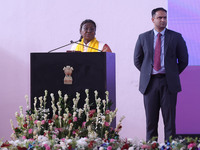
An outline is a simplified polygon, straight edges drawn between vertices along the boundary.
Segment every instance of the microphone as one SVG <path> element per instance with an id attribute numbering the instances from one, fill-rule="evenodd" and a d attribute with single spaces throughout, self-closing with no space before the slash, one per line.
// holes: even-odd
<path id="1" fill-rule="evenodd" d="M 80 41 L 80 40 L 73 42 L 71 39 L 70 43 L 67 44 L 57 48 L 51 50 L 47 53 L 50 53 L 57 50 L 70 45 L 76 43 Z"/>
<path id="2" fill-rule="evenodd" d="M 79 44 L 80 40 L 76 41 L 71 40 L 70 42 L 72 43 L 76 43 L 76 44 L 84 46 L 89 48 L 94 49 L 100 52 L 102 52 L 102 50 L 97 49 L 90 46 L 88 46 L 80 43 Z"/>

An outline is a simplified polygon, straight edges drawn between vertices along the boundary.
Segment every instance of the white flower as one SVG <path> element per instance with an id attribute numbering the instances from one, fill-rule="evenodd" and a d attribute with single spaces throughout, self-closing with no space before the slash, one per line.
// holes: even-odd
<path id="1" fill-rule="evenodd" d="M 85 99 L 86 105 L 89 105 L 89 99 L 87 98 Z"/>
<path id="2" fill-rule="evenodd" d="M 96 90 L 94 91 L 95 97 L 95 101 L 97 99 L 98 95 L 98 91 Z"/>
<path id="3" fill-rule="evenodd" d="M 200 144 L 199 143 L 197 147 L 200 148 Z"/>
<path id="4" fill-rule="evenodd" d="M 178 144 L 176 140 L 175 142 L 174 139 L 171 144 L 173 145 L 177 145 Z"/>
<path id="5" fill-rule="evenodd" d="M 62 97 L 62 93 L 60 89 L 58 92 L 59 97 Z"/>
<path id="6" fill-rule="evenodd" d="M 46 122 L 48 115 L 47 114 L 44 114 L 44 119 Z"/>
<path id="7" fill-rule="evenodd" d="M 19 113 L 17 112 L 15 112 L 15 117 L 18 117 L 19 115 Z"/>
<path id="8" fill-rule="evenodd" d="M 24 115 L 22 114 L 19 116 L 22 118 L 24 118 Z M 22 121 L 23 123 L 23 120 Z"/>
<path id="9" fill-rule="evenodd" d="M 34 129 L 33 134 L 34 135 L 38 134 L 37 133 L 37 129 Z"/>
<path id="10" fill-rule="evenodd" d="M 129 147 L 128 150 L 134 150 L 134 147 Z"/>
<path id="11" fill-rule="evenodd" d="M 16 133 L 12 133 L 10 137 L 12 138 L 10 139 L 14 139 L 13 140 L 17 138 L 15 134 Z"/>
<path id="12" fill-rule="evenodd" d="M 19 145 L 20 144 L 21 144 L 20 140 L 17 140 L 13 141 L 9 141 L 9 143 L 15 146 Z"/>
<path id="13" fill-rule="evenodd" d="M 76 98 L 79 99 L 80 99 L 80 93 L 76 92 Z"/>
<path id="14" fill-rule="evenodd" d="M 91 132 L 91 127 L 90 124 L 87 128 L 88 132 Z"/>
<path id="15" fill-rule="evenodd" d="M 28 95 L 25 95 L 25 97 L 27 105 L 27 109 L 29 109 L 29 102 Z"/>
<path id="16" fill-rule="evenodd" d="M 37 123 L 37 125 L 40 129 L 41 125 L 41 121 L 38 120 Z"/>
<path id="17" fill-rule="evenodd" d="M 77 142 L 77 146 L 80 148 L 86 147 L 88 144 L 86 141 L 87 141 L 87 138 L 82 138 L 76 141 Z"/>
<path id="18" fill-rule="evenodd" d="M 41 95 L 39 98 L 40 104 L 41 109 L 43 106 L 43 97 Z"/>
<path id="19" fill-rule="evenodd" d="M 42 142 L 43 147 L 45 145 L 51 146 L 49 145 L 51 145 L 50 141 L 46 141 Z"/>
<path id="20" fill-rule="evenodd" d="M 63 142 L 61 140 L 60 145 L 62 148 L 62 149 L 66 149 L 67 147 L 67 145 Z"/>
<path id="21" fill-rule="evenodd" d="M 43 142 L 48 141 L 48 138 L 42 135 L 39 135 L 37 139 L 38 139 L 39 142 Z"/>
<path id="22" fill-rule="evenodd" d="M 127 141 L 132 144 L 133 144 L 133 139 L 132 138 L 128 138 Z"/>
<path id="23" fill-rule="evenodd" d="M 48 92 L 47 90 L 43 91 L 45 92 L 45 98 L 47 96 Z"/>
<path id="24" fill-rule="evenodd" d="M 100 147 L 99 150 L 104 150 L 104 148 L 102 147 Z"/>
<path id="25" fill-rule="evenodd" d="M 23 114 L 23 106 L 19 106 L 20 112 L 20 114 Z"/>
<path id="26" fill-rule="evenodd" d="M 85 89 L 86 96 L 89 92 L 89 89 Z"/>
<path id="27" fill-rule="evenodd" d="M 55 98 L 53 93 L 50 94 L 50 95 L 53 102 L 55 101 Z"/>
<path id="28" fill-rule="evenodd" d="M 105 122 L 105 116 L 101 116 L 103 122 L 104 120 Z"/>
<path id="29" fill-rule="evenodd" d="M 76 117 L 77 112 L 73 112 L 73 118 Z"/>
<path id="30" fill-rule="evenodd" d="M 67 139 L 66 141 L 66 145 L 67 144 L 72 142 L 72 139 Z"/>
<path id="31" fill-rule="evenodd" d="M 109 92 L 107 91 L 104 93 L 107 95 L 109 95 Z"/>
<path id="32" fill-rule="evenodd" d="M 69 131 L 71 131 L 73 126 L 73 123 L 70 123 Z"/>
<path id="33" fill-rule="evenodd" d="M 93 131 L 92 131 L 88 133 L 88 137 L 91 139 L 96 139 L 97 137 L 97 133 Z"/>
<path id="34" fill-rule="evenodd" d="M 95 101 L 97 102 L 95 103 L 100 105 L 101 103 L 101 99 L 99 98 Z"/>
<path id="35" fill-rule="evenodd" d="M 14 125 L 12 119 L 10 119 L 10 122 L 12 130 L 14 130 Z"/>
<path id="36" fill-rule="evenodd" d="M 80 119 L 82 112 L 83 114 L 83 111 L 80 107 L 78 111 L 78 113 L 79 111 L 78 116 Z"/>
<path id="37" fill-rule="evenodd" d="M 0 149 L 2 150 L 8 150 L 8 149 L 4 147 L 2 148 Z"/>
<path id="38" fill-rule="evenodd" d="M 64 102 L 66 102 L 68 98 L 68 95 L 66 93 L 64 96 Z"/>

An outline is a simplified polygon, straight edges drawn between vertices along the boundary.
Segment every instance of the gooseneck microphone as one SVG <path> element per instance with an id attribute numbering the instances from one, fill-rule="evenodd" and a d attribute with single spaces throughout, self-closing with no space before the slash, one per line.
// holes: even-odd
<path id="1" fill-rule="evenodd" d="M 70 43 L 67 44 L 57 48 L 51 50 L 47 53 L 50 53 L 57 50 L 70 45 L 76 43 L 78 43 L 80 40 L 73 42 L 71 39 Z"/>
<path id="2" fill-rule="evenodd" d="M 85 47 L 86 47 L 97 50 L 97 51 L 102 52 L 102 50 L 97 49 L 90 46 L 88 46 L 80 43 L 79 44 L 80 40 L 78 41 L 74 41 L 72 40 L 69 42 L 73 43 L 77 43 L 75 44 L 81 45 Z"/>

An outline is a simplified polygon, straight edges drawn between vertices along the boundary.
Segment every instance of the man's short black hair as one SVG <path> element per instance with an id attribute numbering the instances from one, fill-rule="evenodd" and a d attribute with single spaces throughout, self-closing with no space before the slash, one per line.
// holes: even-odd
<path id="1" fill-rule="evenodd" d="M 152 15 L 153 18 L 154 16 L 155 15 L 157 11 L 163 11 L 167 13 L 167 10 L 161 7 L 153 9 L 151 13 Z"/>

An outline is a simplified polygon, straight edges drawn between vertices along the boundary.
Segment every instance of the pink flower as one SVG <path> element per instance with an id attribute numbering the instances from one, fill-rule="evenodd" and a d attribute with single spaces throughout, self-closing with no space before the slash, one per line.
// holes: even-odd
<path id="1" fill-rule="evenodd" d="M 107 150 L 112 150 L 112 148 L 113 147 L 109 146 L 108 145 Z"/>
<path id="2" fill-rule="evenodd" d="M 144 149 L 151 149 L 151 146 L 147 145 L 142 145 L 141 148 Z"/>
<path id="3" fill-rule="evenodd" d="M 52 149 L 48 146 L 47 145 L 46 150 L 50 150 Z"/>
<path id="4" fill-rule="evenodd" d="M 22 139 L 25 140 L 26 138 L 26 136 L 23 136 Z"/>
<path id="5" fill-rule="evenodd" d="M 58 128 L 57 127 L 58 131 L 62 132 L 63 130 L 63 128 Z"/>
<path id="6" fill-rule="evenodd" d="M 196 147 L 196 143 L 191 143 L 188 145 L 188 149 L 195 147 Z"/>
<path id="7" fill-rule="evenodd" d="M 110 141 L 111 143 L 115 141 L 114 139 L 110 139 Z"/>
<path id="8" fill-rule="evenodd" d="M 47 145 L 49 144 L 44 144 L 45 150 L 52 150 L 49 148 L 51 147 Z"/>
<path id="9" fill-rule="evenodd" d="M 30 140 L 29 138 L 29 141 L 33 141 L 35 140 L 31 138 Z"/>
<path id="10" fill-rule="evenodd" d="M 52 135 L 52 139 L 56 139 L 56 135 L 54 135 L 56 134 Z"/>
<path id="11" fill-rule="evenodd" d="M 105 126 L 109 126 L 109 122 L 105 122 Z"/>
<path id="12" fill-rule="evenodd" d="M 58 115 L 53 116 L 56 117 L 53 119 L 57 119 L 58 117 Z"/>
<path id="13" fill-rule="evenodd" d="M 73 120 L 73 122 L 76 122 L 77 121 L 77 117 L 74 117 Z"/>
<path id="14" fill-rule="evenodd" d="M 94 116 L 93 115 L 96 111 L 97 110 L 93 109 L 89 111 L 89 116 L 90 118 Z"/>
<path id="15" fill-rule="evenodd" d="M 29 129 L 28 132 L 30 134 L 32 134 L 33 130 L 31 129 Z"/>
<path id="16" fill-rule="evenodd" d="M 32 117 L 30 116 L 29 115 L 29 120 L 33 121 L 32 120 Z"/>
<path id="17" fill-rule="evenodd" d="M 54 132 L 55 134 L 59 134 L 59 128 L 55 128 Z"/>
<path id="18" fill-rule="evenodd" d="M 75 135 L 76 133 L 75 129 L 72 133 Z"/>
<path id="19" fill-rule="evenodd" d="M 42 120 L 41 123 L 43 126 L 45 124 L 45 120 Z"/>
<path id="20" fill-rule="evenodd" d="M 35 119 L 34 124 L 37 124 L 38 120 L 36 120 Z"/>
<path id="21" fill-rule="evenodd" d="M 82 125 L 82 127 L 85 127 L 86 122 L 83 122 Z"/>
<path id="22" fill-rule="evenodd" d="M 106 110 L 106 112 L 104 113 L 109 114 L 110 112 L 110 110 Z"/>
<path id="23" fill-rule="evenodd" d="M 63 138 L 60 140 L 64 142 L 65 140 L 65 138 Z"/>

